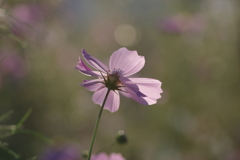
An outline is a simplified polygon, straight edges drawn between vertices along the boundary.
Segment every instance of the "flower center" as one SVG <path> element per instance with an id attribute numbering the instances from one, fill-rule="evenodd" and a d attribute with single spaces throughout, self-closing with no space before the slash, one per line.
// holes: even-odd
<path id="1" fill-rule="evenodd" d="M 105 83 L 106 87 L 110 89 L 111 90 L 115 90 L 120 89 L 118 88 L 122 86 L 122 83 L 119 79 L 120 75 L 119 77 L 118 72 L 116 72 L 112 74 L 108 74 L 106 78 L 105 76 Z"/>

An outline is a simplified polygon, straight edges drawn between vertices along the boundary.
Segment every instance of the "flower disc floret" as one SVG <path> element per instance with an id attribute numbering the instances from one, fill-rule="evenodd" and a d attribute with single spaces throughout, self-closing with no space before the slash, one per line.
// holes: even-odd
<path id="1" fill-rule="evenodd" d="M 120 75 L 119 77 L 117 72 L 114 74 L 108 74 L 107 77 L 105 77 L 103 76 L 105 86 L 109 89 L 112 90 L 120 90 L 121 87 L 123 87 L 121 81 L 119 79 Z"/>

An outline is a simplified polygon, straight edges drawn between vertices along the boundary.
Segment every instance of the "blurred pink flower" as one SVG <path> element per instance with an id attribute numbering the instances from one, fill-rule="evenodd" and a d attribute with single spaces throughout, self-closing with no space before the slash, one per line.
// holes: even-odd
<path id="1" fill-rule="evenodd" d="M 24 4 L 18 5 L 13 8 L 12 9 L 12 18 L 9 23 L 10 23 L 10 29 L 12 33 L 19 37 L 24 38 L 26 37 L 24 36 L 28 36 L 32 34 L 33 33 L 29 31 L 35 31 L 32 29 L 37 27 L 35 26 L 40 22 L 44 15 L 44 11 L 41 5 L 36 3 L 32 3 L 28 4 Z"/>
<path id="2" fill-rule="evenodd" d="M 50 148 L 49 148 L 40 156 L 40 160 L 80 160 L 81 157 L 80 152 L 77 146 L 67 146 L 69 145 L 64 146 L 60 145 L 61 146 L 54 146 Z"/>
<path id="3" fill-rule="evenodd" d="M 205 22 L 204 17 L 198 14 L 194 15 L 191 15 L 179 14 L 174 16 L 165 18 L 165 19 L 160 22 L 160 27 L 162 31 L 169 33 L 192 33 L 201 32 L 205 27 Z"/>
<path id="4" fill-rule="evenodd" d="M 111 153 L 109 156 L 105 153 L 98 153 L 100 154 L 93 155 L 91 158 L 91 160 L 125 160 L 125 159 L 121 154 L 115 153 Z"/>
<path id="5" fill-rule="evenodd" d="M 26 65 L 23 58 L 19 56 L 16 52 L 12 50 L 6 50 L 8 49 L 0 51 L 0 75 L 1 77 L 8 76 L 14 79 L 21 79 L 25 77 L 27 73 Z"/>
<path id="6" fill-rule="evenodd" d="M 36 4 L 30 3 L 32 4 L 21 4 L 16 6 L 12 9 L 12 13 L 15 19 L 17 19 L 19 21 L 30 24 L 33 23 L 37 22 L 42 16 L 44 14 L 42 13 L 43 11 L 40 4 Z"/>
<path id="7" fill-rule="evenodd" d="M 85 75 L 98 77 L 98 79 L 90 80 L 86 80 L 80 85 L 87 88 L 89 90 L 94 92 L 92 99 L 96 104 L 102 105 L 103 101 L 108 89 L 111 90 L 108 96 L 104 109 L 114 112 L 118 110 L 120 103 L 120 98 L 119 93 L 126 97 L 131 98 L 141 104 L 146 105 L 151 105 L 156 103 L 157 99 L 161 98 L 160 92 L 162 94 L 161 83 L 159 80 L 147 78 L 130 78 L 130 76 L 140 71 L 143 67 L 145 63 L 145 58 L 138 55 L 137 51 L 130 51 L 125 48 L 120 48 L 111 55 L 109 63 L 109 68 L 102 63 L 102 62 L 88 54 L 84 49 L 82 50 L 83 56 L 87 63 L 98 71 L 93 71 L 79 58 L 78 64 L 75 68 Z"/>

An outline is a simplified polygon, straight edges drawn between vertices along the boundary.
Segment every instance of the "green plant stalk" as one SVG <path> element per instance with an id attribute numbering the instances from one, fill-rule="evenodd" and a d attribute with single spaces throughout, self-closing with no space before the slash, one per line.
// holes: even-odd
<path id="1" fill-rule="evenodd" d="M 15 134 L 15 133 L 19 128 L 26 120 L 30 115 L 32 111 L 31 107 L 29 110 L 28 108 L 28 110 L 25 114 L 16 125 L 15 129 L 12 130 L 11 134 Z"/>
<path id="2" fill-rule="evenodd" d="M 93 146 L 95 139 L 98 128 L 98 127 L 102 113 L 103 109 L 105 104 L 110 91 L 110 89 L 108 89 L 108 90 L 105 97 L 99 113 L 98 117 L 94 130 L 92 139 L 89 151 L 88 158 L 87 160 L 90 160 L 91 159 L 91 155 L 93 147 Z"/>

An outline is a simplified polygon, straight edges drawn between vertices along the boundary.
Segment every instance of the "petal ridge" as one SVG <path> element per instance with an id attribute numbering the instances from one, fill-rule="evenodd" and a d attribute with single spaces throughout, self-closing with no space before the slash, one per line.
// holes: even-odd
<path id="1" fill-rule="evenodd" d="M 77 65 L 74 67 L 81 72 L 81 73 L 86 75 L 89 76 L 100 76 L 101 75 L 98 71 L 94 71 L 87 66 L 82 60 L 79 56 L 79 61 Z"/>
<path id="2" fill-rule="evenodd" d="M 113 53 L 110 58 L 109 62 L 109 66 L 111 71 L 118 70 L 122 70 L 123 75 L 125 76 L 129 76 L 134 74 L 141 70 L 145 64 L 145 60 L 144 56 L 139 56 L 137 52 L 138 51 L 130 51 L 124 47 L 123 47 L 114 52 Z"/>
<path id="3" fill-rule="evenodd" d="M 104 84 L 102 82 L 104 81 L 101 79 L 95 79 L 91 80 L 84 80 L 84 82 L 80 84 L 78 84 L 86 88 L 90 91 L 96 91 L 104 87 Z"/>
<path id="4" fill-rule="evenodd" d="M 111 90 L 107 98 L 104 108 L 105 109 L 109 110 L 111 112 L 116 112 L 118 110 L 120 103 L 120 97 L 118 93 L 116 90 L 117 93 L 115 93 L 115 92 Z M 101 88 L 95 92 L 94 93 L 92 98 L 93 102 L 100 105 L 100 106 L 102 105 L 108 89 L 104 87 L 105 88 Z"/>
<path id="5" fill-rule="evenodd" d="M 162 83 L 158 80 L 157 79 L 145 78 L 129 78 L 130 80 L 131 81 L 138 86 L 140 92 L 142 92 L 145 96 L 150 98 L 157 99 L 161 98 L 160 92 L 161 93 L 163 92 L 161 86 Z"/>
<path id="6" fill-rule="evenodd" d="M 82 50 L 82 54 L 87 63 L 93 67 L 94 68 L 103 72 L 107 72 L 109 70 L 108 67 L 99 60 L 96 58 L 90 55 L 83 49 Z"/>

